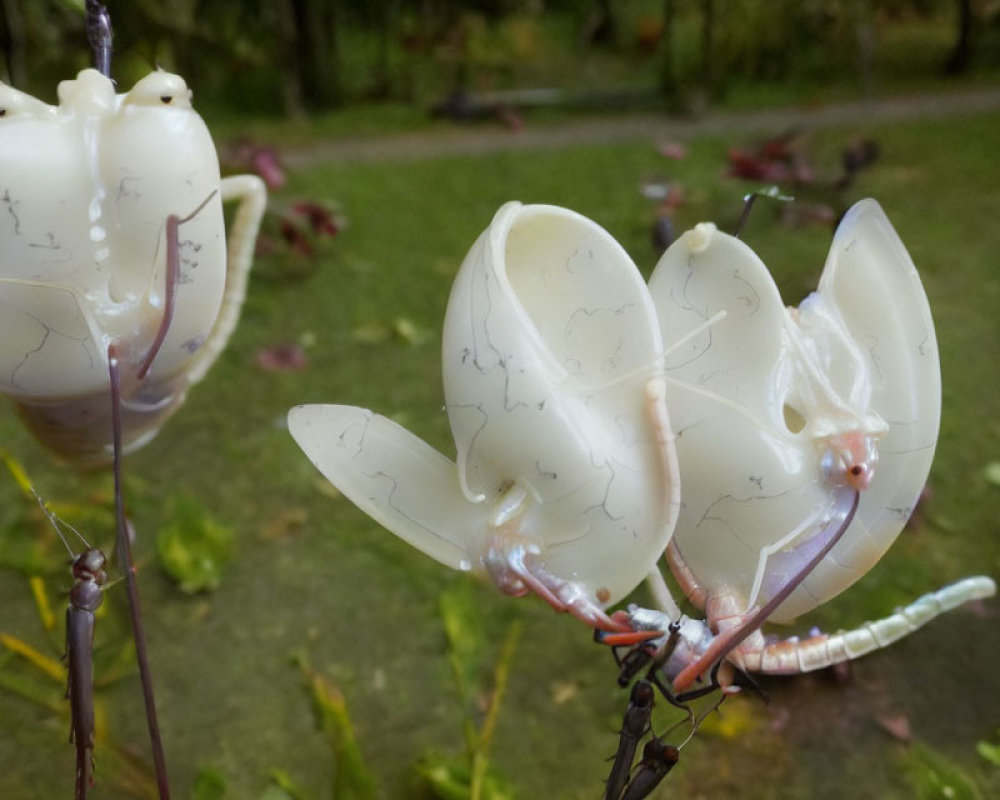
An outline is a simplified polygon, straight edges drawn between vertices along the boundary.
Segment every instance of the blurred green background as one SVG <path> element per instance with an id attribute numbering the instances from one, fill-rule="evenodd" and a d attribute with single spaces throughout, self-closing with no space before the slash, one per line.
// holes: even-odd
<path id="1" fill-rule="evenodd" d="M 666 192 L 676 233 L 706 218 L 731 231 L 746 193 L 765 181 L 734 178 L 736 148 L 798 198 L 800 213 L 759 202 L 743 237 L 773 271 L 790 305 L 815 286 L 832 234 L 831 220 L 862 196 L 877 197 L 917 263 L 937 322 L 945 405 L 930 496 L 888 555 L 862 581 L 794 626 L 851 627 L 967 574 L 1000 574 L 1000 403 L 995 386 L 1000 348 L 1000 149 L 1000 27 L 995 3 L 922 0 L 815 2 L 371 2 L 109 2 L 116 33 L 115 76 L 124 91 L 154 63 L 185 75 L 230 172 L 283 167 L 286 182 L 274 190 L 243 316 L 229 349 L 152 443 L 126 460 L 128 509 L 138 532 L 136 549 L 168 762 L 176 798 L 420 797 L 449 796 L 446 784 L 477 757 L 490 763 L 483 797 L 600 797 L 628 695 L 615 685 L 616 665 L 578 622 L 446 570 L 382 530 L 326 486 L 283 428 L 286 409 L 301 402 L 355 403 L 391 416 L 451 455 L 440 377 L 440 328 L 451 282 L 467 249 L 507 199 L 568 205 L 609 229 L 648 276 L 659 254 L 650 237 Z M 764 680 L 768 703 L 751 694 L 730 700 L 694 740 L 657 796 L 697 798 L 1000 797 L 1000 642 L 996 600 L 958 610 L 844 672 Z M 13 651 L 5 638 L 0 658 L 0 798 L 64 798 L 72 792 L 73 756 L 61 683 Z M 0 470 L 0 631 L 58 661 L 68 577 L 64 551 L 6 473 Z M 130 657 L 122 586 L 112 586 L 95 640 L 102 728 L 93 797 L 152 797 L 141 699 Z M 53 103 L 56 84 L 89 62 L 78 2 L 3 2 L 1 79 Z M 111 551 L 110 477 L 58 465 L 25 433 L 10 403 L 0 416 L 0 444 L 20 462 L 57 511 Z M 842 187 L 844 149 L 875 142 L 878 156 Z M 335 237 L 312 227 L 295 206 L 312 203 L 339 229 Z M 57 617 L 46 631 L 31 590 L 31 576 Z M 765 141 L 784 143 L 777 164 L 762 157 Z M 477 743 L 488 718 L 496 721 L 488 751 Z M 653 721 L 661 731 L 677 717 L 659 706 Z M 493 703 L 498 661 L 505 693 Z"/>

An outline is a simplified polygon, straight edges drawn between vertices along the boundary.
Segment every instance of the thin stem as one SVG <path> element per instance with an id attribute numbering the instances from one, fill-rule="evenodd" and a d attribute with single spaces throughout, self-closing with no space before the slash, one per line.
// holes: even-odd
<path id="1" fill-rule="evenodd" d="M 124 506 L 121 468 L 122 436 L 120 382 L 117 357 L 114 343 L 108 347 L 108 360 L 111 388 L 113 444 L 113 473 L 114 477 L 118 559 L 124 574 L 129 604 L 136 654 L 142 686 L 157 784 L 160 800 L 169 800 L 170 795 L 163 748 L 157 718 L 151 671 L 149 665 L 145 638 L 142 626 L 140 601 L 128 527 Z"/>
<path id="2" fill-rule="evenodd" d="M 470 786 L 470 800 L 478 800 L 482 795 L 482 788 L 488 762 L 488 753 L 492 740 L 500 708 L 510 672 L 511 661 L 522 626 L 517 622 L 513 622 L 508 630 L 495 670 L 492 698 L 473 753 Z"/>
<path id="3" fill-rule="evenodd" d="M 89 44 L 91 48 L 94 67 L 106 77 L 111 78 L 111 61 L 113 36 L 110 15 L 106 7 L 95 0 L 86 0 L 85 7 L 85 25 Z"/>

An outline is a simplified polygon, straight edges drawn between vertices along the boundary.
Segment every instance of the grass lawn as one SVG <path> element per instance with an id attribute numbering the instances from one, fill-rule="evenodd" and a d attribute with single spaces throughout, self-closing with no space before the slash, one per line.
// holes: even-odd
<path id="1" fill-rule="evenodd" d="M 429 752 L 460 754 L 464 711 L 455 690 L 437 598 L 468 583 L 380 529 L 343 498 L 332 498 L 284 429 L 284 414 L 292 404 L 323 401 L 361 405 L 391 416 L 451 456 L 440 376 L 440 329 L 452 279 L 467 249 L 505 200 L 562 204 L 593 218 L 616 236 L 648 276 L 656 260 L 649 234 L 654 208 L 637 191 L 641 180 L 662 175 L 683 183 L 688 200 L 678 213 L 678 230 L 708 218 L 731 230 L 748 186 L 723 177 L 725 149 L 745 143 L 735 131 L 731 138 L 693 141 L 685 161 L 666 162 L 650 143 L 376 164 L 325 163 L 291 175 L 289 185 L 271 199 L 275 208 L 300 197 L 335 201 L 349 220 L 346 229 L 308 265 L 267 255 L 259 260 L 239 327 L 226 354 L 152 443 L 127 459 L 129 508 L 137 530 L 143 597 L 168 759 L 177 797 L 191 797 L 198 773 L 208 768 L 227 786 L 226 798 L 261 798 L 279 768 L 315 798 L 329 797 L 335 765 L 292 656 L 301 653 L 345 694 L 362 752 L 385 798 L 413 797 L 413 763 Z M 998 114 L 967 118 L 814 132 L 807 143 L 817 173 L 835 175 L 841 146 L 858 133 L 877 138 L 883 155 L 845 199 L 878 198 L 919 267 L 935 316 L 943 370 L 944 413 L 928 504 L 884 560 L 852 589 L 799 622 L 797 632 L 853 626 L 966 574 L 1000 575 L 1000 487 L 987 479 L 986 466 L 1000 460 L 1000 401 L 994 385 L 1000 347 Z M 750 694 L 728 701 L 721 716 L 686 748 L 663 797 L 987 797 L 1000 793 L 1000 771 L 976 754 L 976 741 L 996 738 L 1000 722 L 1000 645 L 994 600 L 980 614 L 959 610 L 891 648 L 855 663 L 846 685 L 824 674 L 764 681 L 770 704 Z M 532 599 L 513 601 L 475 582 L 465 594 L 482 636 L 468 664 L 484 687 L 510 622 L 523 623 L 492 752 L 491 764 L 520 797 L 594 798 L 601 792 L 628 694 L 615 685 L 615 666 L 580 624 Z M 0 691 L 0 796 L 15 798 L 68 796 L 74 763 L 66 716 L 9 689 Z M 186 596 L 161 572 L 154 543 L 176 497 L 188 496 L 236 533 L 236 549 L 215 592 Z M 825 227 L 787 228 L 760 202 L 744 235 L 774 272 L 789 303 L 797 303 L 819 276 L 831 236 Z M 112 741 L 146 751 L 138 681 L 130 674 L 97 692 L 109 738 L 98 744 L 96 798 L 131 796 L 117 786 L 128 762 L 113 754 Z M 107 477 L 59 468 L 30 440 L 11 409 L 0 417 L 0 442 L 24 463 L 45 497 L 66 502 L 107 496 Z M 0 571 L 1 630 L 59 655 L 42 630 L 23 572 L 10 568 Z M 0 475 L 0 562 L 9 563 L 26 548 L 23 503 L 11 481 Z M 110 662 L 123 641 L 124 592 L 113 586 L 97 638 L 98 660 Z M 305 343 L 309 368 L 291 373 L 263 372 L 254 362 L 258 349 L 286 342 Z M 49 541 L 42 550 L 49 593 L 60 610 L 70 581 L 57 547 Z M 43 683 L 36 671 L 0 653 L 0 674 Z M 878 720 L 905 717 L 915 743 L 907 745 L 891 737 Z M 110 550 L 111 528 L 94 522 L 89 535 Z M 658 707 L 657 731 L 672 723 L 673 715 Z M 45 697 L 60 695 L 51 681 Z"/>

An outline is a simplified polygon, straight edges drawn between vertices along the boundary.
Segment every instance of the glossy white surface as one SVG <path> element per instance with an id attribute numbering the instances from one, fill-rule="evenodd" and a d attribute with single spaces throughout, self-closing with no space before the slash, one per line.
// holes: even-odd
<path id="1" fill-rule="evenodd" d="M 102 433 L 86 429 L 108 391 L 107 347 L 116 341 L 123 370 L 123 399 L 134 404 L 136 414 L 126 414 L 126 438 L 133 442 L 154 432 L 161 411 L 179 404 L 202 345 L 211 337 L 227 290 L 227 257 L 218 159 L 209 132 L 190 102 L 191 92 L 180 77 L 158 70 L 139 81 L 129 92 L 116 95 L 112 81 L 91 68 L 58 86 L 59 106 L 50 106 L 0 83 L 0 247 L 0 391 L 17 399 L 24 415 L 43 439 L 82 418 L 85 427 L 50 445 L 72 457 L 74 448 L 99 450 Z M 147 378 L 138 386 L 129 380 L 152 342 L 164 313 L 166 248 L 165 226 L 168 216 L 186 217 L 208 199 L 206 206 L 179 228 L 180 275 L 172 321 Z M 263 184 L 251 177 L 239 185 L 240 196 L 252 198 L 251 245 L 264 207 Z M 248 270 L 252 249 L 240 251 L 238 269 Z"/>
<path id="2" fill-rule="evenodd" d="M 457 465 L 390 421 L 365 410 L 341 406 L 301 406 L 289 412 L 289 430 L 312 461 L 353 502 L 394 533 L 451 568 L 484 570 L 507 592 L 518 595 L 527 589 L 518 562 L 576 613 L 583 607 L 603 608 L 625 596 L 643 579 L 669 541 L 678 503 L 675 459 L 663 402 L 661 342 L 652 302 L 638 270 L 612 237 L 594 223 L 564 208 L 509 203 L 502 207 L 466 257 L 452 289 L 444 326 L 443 366 L 446 406 L 457 448 Z"/>
<path id="3" fill-rule="evenodd" d="M 838 229 L 817 291 L 795 309 L 786 309 L 764 264 L 745 244 L 705 223 L 686 233 L 664 255 L 649 281 L 666 343 L 677 341 L 722 310 L 726 315 L 667 356 L 668 404 L 675 432 L 683 486 L 683 502 L 671 551 L 709 595 L 734 595 L 744 608 L 763 604 L 784 580 L 830 512 L 835 488 L 848 480 L 843 471 L 859 453 L 869 470 L 857 516 L 841 541 L 771 619 L 785 622 L 838 594 L 865 573 L 890 546 L 908 518 L 927 477 L 936 442 L 940 413 L 940 374 L 934 330 L 927 300 L 912 261 L 877 202 L 868 199 L 852 207 Z"/>

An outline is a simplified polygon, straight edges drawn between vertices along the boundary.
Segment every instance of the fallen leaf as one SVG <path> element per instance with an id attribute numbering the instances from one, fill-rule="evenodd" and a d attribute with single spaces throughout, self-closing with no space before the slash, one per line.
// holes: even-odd
<path id="1" fill-rule="evenodd" d="M 882 728 L 894 738 L 899 741 L 906 742 L 912 741 L 912 736 L 908 717 L 904 714 L 896 715 L 884 715 L 876 717 L 877 721 Z"/>
<path id="2" fill-rule="evenodd" d="M 579 686 L 575 682 L 569 681 L 554 681 L 551 685 L 550 689 L 553 702 L 557 705 L 562 705 L 577 697 L 579 690 Z"/>
<path id="3" fill-rule="evenodd" d="M 308 364 L 308 359 L 302 347 L 293 343 L 283 343 L 258 350 L 255 356 L 256 365 L 267 372 L 297 372 L 305 369 Z"/>

